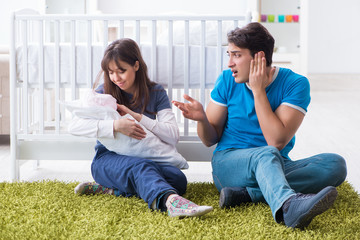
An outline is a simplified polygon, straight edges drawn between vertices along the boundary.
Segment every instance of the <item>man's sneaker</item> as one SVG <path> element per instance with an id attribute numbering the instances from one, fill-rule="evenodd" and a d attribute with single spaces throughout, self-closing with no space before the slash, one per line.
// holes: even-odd
<path id="1" fill-rule="evenodd" d="M 316 194 L 303 194 L 299 193 L 289 198 L 284 204 L 282 208 L 283 210 L 283 216 L 285 225 L 289 227 L 302 229 L 308 226 L 314 217 L 324 212 L 330 208 L 333 204 L 337 196 L 337 192 L 336 187 L 328 186 Z"/>
<path id="2" fill-rule="evenodd" d="M 247 188 L 239 187 L 226 187 L 221 189 L 219 203 L 220 208 L 228 208 L 238 206 L 243 203 L 252 202 L 251 198 L 246 189 Z"/>
<path id="3" fill-rule="evenodd" d="M 213 207 L 209 206 L 199 206 L 192 202 L 176 194 L 171 194 L 166 202 L 167 211 L 169 216 L 172 217 L 181 217 L 179 218 L 188 217 L 192 217 L 201 216 L 213 210 Z"/>
<path id="4" fill-rule="evenodd" d="M 110 188 L 107 188 L 97 183 L 93 182 L 84 182 L 77 185 L 74 190 L 76 194 L 82 195 L 83 194 L 89 195 L 98 194 L 105 194 L 114 195 L 114 190 Z"/>

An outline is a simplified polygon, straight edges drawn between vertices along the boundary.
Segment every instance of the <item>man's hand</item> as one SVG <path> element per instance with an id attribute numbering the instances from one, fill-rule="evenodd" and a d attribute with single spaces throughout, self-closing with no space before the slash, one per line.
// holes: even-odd
<path id="1" fill-rule="evenodd" d="M 192 98 L 188 95 L 184 94 L 184 96 L 183 96 L 185 100 L 189 101 L 189 103 L 184 103 L 176 101 L 172 101 L 173 104 L 182 111 L 183 116 L 186 118 L 197 121 L 202 121 L 206 119 L 206 115 L 202 105 L 201 103 Z"/>
<path id="2" fill-rule="evenodd" d="M 253 60 L 251 60 L 250 67 L 249 80 L 249 84 L 254 94 L 255 94 L 260 91 L 265 89 L 271 82 L 275 71 L 275 68 L 271 68 L 271 69 L 268 76 L 267 70 L 266 61 L 264 52 L 260 51 L 261 52 L 256 53 Z"/>
<path id="3" fill-rule="evenodd" d="M 199 137 L 205 145 L 209 147 L 217 143 L 220 139 L 227 116 L 227 107 L 221 106 L 214 103 L 210 101 L 207 107 L 206 114 L 201 103 L 195 100 L 189 96 L 185 94 L 184 97 L 190 103 L 184 103 L 176 101 L 171 102 L 182 111 L 184 117 L 198 122 L 197 127 L 197 132 Z"/>

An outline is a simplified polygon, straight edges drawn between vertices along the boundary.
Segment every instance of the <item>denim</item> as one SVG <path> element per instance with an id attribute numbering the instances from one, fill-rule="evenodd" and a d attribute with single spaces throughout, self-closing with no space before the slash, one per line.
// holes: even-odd
<path id="1" fill-rule="evenodd" d="M 115 195 L 128 197 L 133 196 L 139 197 L 148 203 L 149 208 L 151 207 L 151 203 L 165 192 L 170 191 L 176 192 L 177 194 L 182 195 L 186 192 L 187 182 L 186 176 L 184 174 L 181 170 L 173 166 L 167 165 L 161 165 L 147 159 L 127 156 L 117 154 L 108 150 L 103 145 L 99 144 L 95 147 L 96 153 L 91 166 L 92 176 L 96 182 L 106 187 L 114 189 Z"/>
<path id="2" fill-rule="evenodd" d="M 278 223 L 280 220 L 277 215 L 283 204 L 287 199 L 299 192 L 304 193 L 316 193 L 327 186 L 338 186 L 345 180 L 347 172 L 345 160 L 339 155 L 330 153 L 326 153 L 295 161 L 282 157 L 277 148 L 269 146 L 244 149 L 229 149 L 215 152 L 212 159 L 213 179 L 216 186 L 219 191 L 224 187 L 246 187 L 249 194 L 253 202 L 264 202 L 269 203 L 274 218 Z"/>

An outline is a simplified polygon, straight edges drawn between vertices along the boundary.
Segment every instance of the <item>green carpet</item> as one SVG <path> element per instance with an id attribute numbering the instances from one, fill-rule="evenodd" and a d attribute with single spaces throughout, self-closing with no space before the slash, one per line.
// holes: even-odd
<path id="1" fill-rule="evenodd" d="M 213 184 L 207 183 L 189 183 L 186 197 L 194 201 L 195 203 L 214 206 L 214 211 L 200 218 L 170 219 L 166 214 L 152 211 L 147 208 L 147 204 L 143 200 L 136 198 L 127 198 L 101 195 L 93 196 L 78 196 L 74 194 L 73 190 L 77 183 L 69 183 L 53 181 L 43 181 L 39 182 L 0 183 L 0 239 L 142 239 L 360 239 L 360 197 L 347 182 L 338 187 L 339 195 L 333 207 L 323 214 L 316 217 L 305 230 L 291 229 L 275 222 L 272 217 L 270 209 L 266 204 L 249 204 L 227 210 L 219 209 L 218 204 L 219 195 Z"/>

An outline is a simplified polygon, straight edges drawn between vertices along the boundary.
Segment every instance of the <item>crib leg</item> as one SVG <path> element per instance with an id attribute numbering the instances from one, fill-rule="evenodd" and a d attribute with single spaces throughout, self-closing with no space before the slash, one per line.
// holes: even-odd
<path id="1" fill-rule="evenodd" d="M 10 177 L 12 182 L 15 182 L 20 180 L 20 169 L 19 162 L 17 159 L 17 150 L 15 141 L 12 140 L 15 139 L 12 135 L 11 137 L 10 146 Z"/>
<path id="2" fill-rule="evenodd" d="M 39 162 L 40 164 L 39 160 L 34 160 L 33 163 L 33 170 L 37 170 L 39 166 Z"/>
<path id="3" fill-rule="evenodd" d="M 11 168 L 11 175 L 10 177 L 12 182 L 16 182 L 20 180 L 20 169 L 19 162 L 14 159 L 13 161 L 12 159 Z"/>

